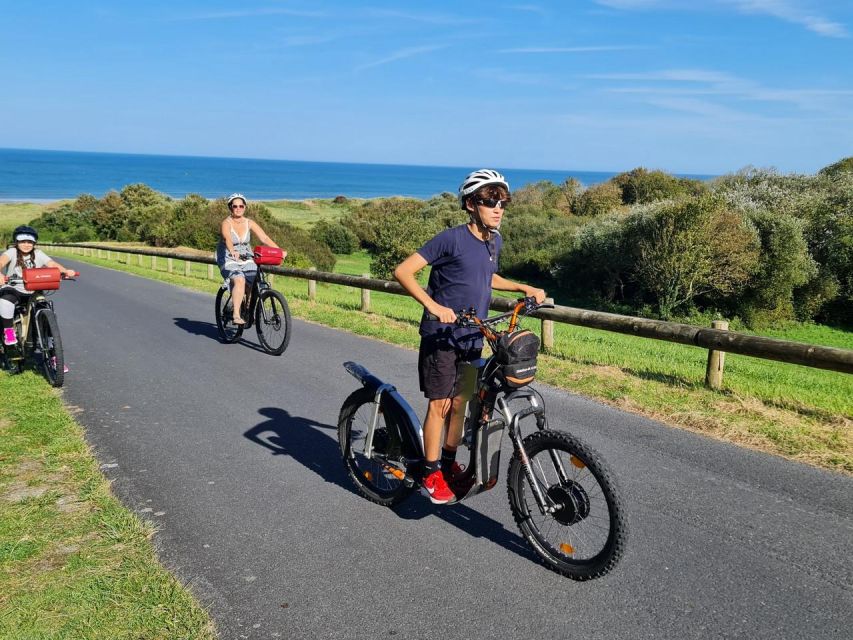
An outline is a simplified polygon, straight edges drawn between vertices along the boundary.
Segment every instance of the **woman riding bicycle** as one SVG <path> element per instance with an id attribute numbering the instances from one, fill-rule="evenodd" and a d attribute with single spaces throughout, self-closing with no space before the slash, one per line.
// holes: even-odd
<path id="1" fill-rule="evenodd" d="M 0 319 L 2 323 L 4 345 L 16 345 L 17 341 L 13 320 L 16 305 L 27 300 L 32 293 L 25 289 L 22 282 L 17 282 L 13 285 L 8 284 L 9 277 L 23 277 L 23 269 L 47 267 L 59 269 L 61 273 L 71 278 L 77 272 L 66 268 L 35 247 L 38 240 L 38 233 L 32 226 L 22 225 L 14 229 L 12 237 L 14 246 L 0 254 Z"/>
<path id="2" fill-rule="evenodd" d="M 247 200 L 241 193 L 234 193 L 228 197 L 227 202 L 230 214 L 221 224 L 220 233 L 221 237 L 217 249 L 217 263 L 224 278 L 228 281 L 232 289 L 233 311 L 233 324 L 242 325 L 246 322 L 240 315 L 247 284 L 251 285 L 257 273 L 257 266 L 252 258 L 253 252 L 250 240 L 253 231 L 263 245 L 278 248 L 278 246 L 255 221 L 246 217 Z M 283 251 L 283 258 L 288 254 Z"/>

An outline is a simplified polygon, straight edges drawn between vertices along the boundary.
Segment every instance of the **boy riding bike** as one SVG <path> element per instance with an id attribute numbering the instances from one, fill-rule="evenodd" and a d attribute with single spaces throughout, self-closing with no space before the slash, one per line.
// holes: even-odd
<path id="1" fill-rule="evenodd" d="M 440 232 L 396 267 L 394 276 L 404 289 L 425 308 L 420 326 L 419 373 L 420 388 L 428 400 L 427 414 L 423 426 L 425 458 L 422 491 L 435 505 L 454 501 L 455 495 L 448 485 L 463 469 L 454 461 L 462 433 L 466 399 L 460 387 L 464 364 L 480 357 L 483 335 L 476 329 L 455 326 L 456 316 L 454 309 L 473 308 L 478 317 L 485 318 L 488 313 L 492 289 L 521 292 L 541 303 L 547 294 L 541 289 L 508 280 L 497 274 L 502 239 L 498 231 L 510 197 L 509 184 L 496 170 L 483 169 L 469 173 L 458 189 L 459 206 L 469 213 L 469 222 Z M 428 264 L 432 266 L 426 291 L 418 285 L 415 275 Z"/>
<path id="2" fill-rule="evenodd" d="M 28 299 L 32 292 L 25 289 L 22 282 L 7 286 L 8 279 L 15 276 L 22 277 L 24 268 L 34 268 L 49 267 L 59 269 L 64 276 L 73 277 L 76 272 L 63 266 L 35 247 L 38 240 L 38 233 L 32 226 L 22 225 L 13 230 L 13 247 L 0 254 L 0 319 L 3 331 L 3 344 L 9 346 L 17 344 L 18 338 L 15 332 L 13 319 L 16 305 Z"/>

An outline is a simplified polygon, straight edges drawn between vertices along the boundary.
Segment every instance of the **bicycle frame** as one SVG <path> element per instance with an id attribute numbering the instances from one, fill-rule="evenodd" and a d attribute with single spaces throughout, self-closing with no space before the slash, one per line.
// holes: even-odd
<path id="1" fill-rule="evenodd" d="M 494 374 L 497 364 L 492 356 L 468 364 L 477 372 L 474 392 L 468 400 L 462 442 L 470 451 L 470 461 L 463 477 L 472 484 L 464 496 L 458 496 L 457 501 L 462 501 L 495 487 L 500 468 L 500 456 L 503 432 L 507 429 L 514 450 L 518 453 L 537 504 L 542 513 L 553 512 L 557 507 L 550 498 L 543 494 L 530 469 L 530 461 L 522 443 L 523 437 L 520 425 L 522 420 L 534 415 L 537 429 L 545 429 L 546 423 L 544 405 L 538 392 L 528 387 L 512 390 L 494 384 Z M 373 459 L 373 438 L 379 419 L 380 407 L 383 401 L 395 405 L 402 420 L 403 433 L 398 434 L 408 447 L 407 472 L 383 462 L 385 469 L 411 485 L 418 481 L 408 469 L 420 467 L 424 460 L 423 427 L 415 412 L 393 385 L 384 382 L 361 365 L 353 362 L 344 362 L 345 369 L 374 393 L 375 406 L 365 439 L 364 456 Z M 512 312 L 490 319 L 489 325 L 508 317 L 510 330 L 516 329 L 519 313 L 524 307 L 524 303 L 519 303 Z M 472 316 L 470 323 L 478 327 L 492 346 L 499 336 L 486 324 Z M 561 480 L 565 481 L 568 476 L 559 459 L 554 459 L 555 467 Z M 523 399 L 529 405 L 518 411 L 512 411 L 511 402 Z"/>

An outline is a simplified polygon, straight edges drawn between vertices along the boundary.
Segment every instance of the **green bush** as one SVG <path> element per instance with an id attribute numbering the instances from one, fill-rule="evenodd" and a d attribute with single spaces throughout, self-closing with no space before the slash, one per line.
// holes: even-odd
<path id="1" fill-rule="evenodd" d="M 697 196 L 706 192 L 707 188 L 703 182 L 696 180 L 676 177 L 659 170 L 650 171 L 642 167 L 638 167 L 628 172 L 621 173 L 611 179 L 611 183 L 617 186 L 621 191 L 623 204 L 642 204 L 692 195 Z"/>
<path id="2" fill-rule="evenodd" d="M 823 168 L 819 171 L 819 175 L 822 175 L 832 177 L 836 176 L 842 173 L 853 173 L 853 156 L 850 156 L 828 166 Z"/>
<path id="3" fill-rule="evenodd" d="M 605 182 L 591 187 L 578 195 L 575 201 L 574 211 L 576 215 L 589 217 L 603 215 L 622 208 L 622 190 L 615 184 L 611 182 Z"/>
<path id="4" fill-rule="evenodd" d="M 320 220 L 315 225 L 310 232 L 311 237 L 318 242 L 326 245 L 334 254 L 351 254 L 359 247 L 359 239 L 350 229 L 337 222 L 331 222 L 324 220 Z"/>
<path id="5" fill-rule="evenodd" d="M 755 231 L 747 226 L 740 215 L 725 207 L 718 199 L 706 196 L 658 203 L 647 211 L 630 216 L 626 221 L 629 246 L 635 247 L 636 259 L 632 268 L 632 274 L 645 295 L 650 296 L 662 317 L 669 317 L 675 312 L 692 306 L 699 295 L 716 298 L 734 295 L 746 284 L 758 261 L 758 245 Z"/>
<path id="6" fill-rule="evenodd" d="M 740 312 L 751 325 L 760 325 L 794 317 L 794 290 L 810 281 L 817 273 L 816 265 L 809 253 L 803 230 L 804 224 L 792 216 L 766 212 L 753 212 L 748 219 L 756 229 L 760 242 L 760 258 L 758 267 L 742 296 Z"/>

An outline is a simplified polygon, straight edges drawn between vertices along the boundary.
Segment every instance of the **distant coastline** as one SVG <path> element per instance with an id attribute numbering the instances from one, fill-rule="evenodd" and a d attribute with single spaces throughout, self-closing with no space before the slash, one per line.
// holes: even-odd
<path id="1" fill-rule="evenodd" d="M 352 198 L 366 198 L 400 196 L 428 198 L 446 191 L 454 191 L 460 179 L 472 167 L 447 167 L 249 159 L 10 149 L 0 149 L 0 202 L 21 202 L 44 203 L 74 198 L 85 192 L 100 197 L 110 190 L 120 190 L 124 185 L 142 182 L 172 197 L 181 198 L 192 192 L 210 198 L 240 190 L 254 200 L 333 198 L 340 195 Z M 619 172 L 519 169 L 498 169 L 503 171 L 514 188 L 543 180 L 560 183 L 569 177 L 575 177 L 587 186 L 606 181 Z M 715 176 L 685 175 L 692 178 L 709 179 Z"/>

